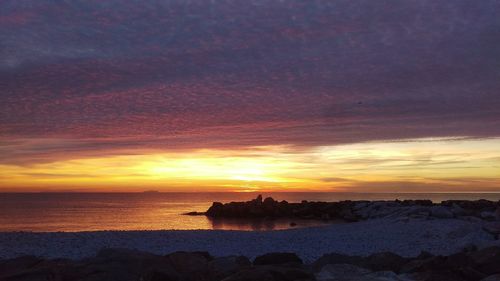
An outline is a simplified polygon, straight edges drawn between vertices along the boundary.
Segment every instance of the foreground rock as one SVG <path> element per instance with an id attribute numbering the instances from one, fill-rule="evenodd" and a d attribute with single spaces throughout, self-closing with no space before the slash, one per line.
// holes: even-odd
<path id="1" fill-rule="evenodd" d="M 496 280 L 500 273 L 500 247 L 491 247 L 478 250 L 466 251 L 447 256 L 434 256 L 425 252 L 414 258 L 403 258 L 391 253 L 379 253 L 367 257 L 351 256 L 332 254 L 325 255 L 312 264 L 313 268 L 316 273 L 317 280 L 329 281 L 366 280 L 416 280 L 429 281 L 433 280 L 450 281 Z"/>
<path id="2" fill-rule="evenodd" d="M 234 256 L 214 258 L 206 252 L 176 252 L 163 256 L 127 249 L 103 249 L 94 257 L 77 261 L 67 260 L 45 260 L 29 256 L 0 261 L 0 281 L 8 281 L 60 280 L 127 281 L 210 281 L 227 280 L 238 281 L 251 280 L 276 281 L 315 280 L 313 272 L 305 267 L 300 259 L 293 254 L 281 253 L 273 253 L 257 258 L 253 265 L 248 258 L 241 256 Z"/>
<path id="3" fill-rule="evenodd" d="M 216 201 L 205 213 L 193 212 L 187 214 L 196 215 L 204 214 L 212 218 L 280 218 L 284 217 L 293 218 L 326 220 L 341 219 L 348 221 L 355 221 L 379 218 L 426 219 L 444 219 L 459 218 L 468 219 L 472 218 L 491 222 L 500 221 L 500 201 L 496 202 L 485 200 L 468 201 L 464 200 L 450 200 L 439 203 L 434 203 L 429 200 L 362 201 L 312 202 L 290 203 L 286 201 L 277 201 L 270 197 L 263 199 L 260 194 L 256 199 L 244 202 L 232 202 L 224 204 Z"/>
<path id="4" fill-rule="evenodd" d="M 254 261 L 254 265 L 300 265 L 304 263 L 302 261 L 296 254 L 292 253 L 270 253 L 260 256 L 256 257 Z"/>
<path id="5" fill-rule="evenodd" d="M 175 252 L 162 256 L 129 249 L 103 249 L 95 257 L 78 260 L 69 260 L 63 259 L 47 260 L 29 256 L 0 261 L 0 281 L 66 280 L 87 281 L 133 281 L 276 281 L 341 281 L 362 280 L 366 281 L 415 280 L 430 281 L 434 280 L 447 281 L 494 281 L 500 278 L 500 247 L 489 247 L 481 249 L 467 249 L 462 252 L 447 256 L 435 256 L 425 252 L 416 257 L 407 258 L 388 252 L 377 253 L 369 256 L 350 256 L 333 253 L 325 255 L 311 264 L 303 264 L 301 259 L 293 253 L 271 253 L 259 256 L 252 262 L 244 256 L 212 257 L 208 252 Z"/>

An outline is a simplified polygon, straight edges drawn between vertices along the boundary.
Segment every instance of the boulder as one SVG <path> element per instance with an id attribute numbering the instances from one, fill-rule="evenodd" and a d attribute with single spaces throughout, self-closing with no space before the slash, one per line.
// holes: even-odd
<path id="1" fill-rule="evenodd" d="M 326 254 L 321 257 L 314 262 L 313 262 L 312 266 L 315 271 L 318 271 L 322 269 L 325 265 L 332 264 L 347 264 L 356 265 L 358 266 L 362 264 L 364 260 L 362 257 L 358 256 L 352 256 L 334 253 L 330 253 L 332 254 Z"/>
<path id="2" fill-rule="evenodd" d="M 342 208 L 339 214 L 341 218 L 348 222 L 354 222 L 359 221 L 360 217 L 354 213 L 350 207 L 346 207 Z"/>
<path id="3" fill-rule="evenodd" d="M 180 281 L 181 277 L 176 271 L 171 268 L 166 267 L 168 268 L 154 269 L 150 270 L 144 274 L 138 279 L 141 281 Z"/>
<path id="4" fill-rule="evenodd" d="M 0 273 L 0 280 L 5 281 L 25 281 L 46 280 L 57 281 L 68 280 L 67 275 L 65 277 L 65 272 L 68 272 L 73 265 L 70 260 L 43 260 L 31 257 L 22 257 L 10 260 L 1 263 L 2 270 Z M 6 266 L 9 270 L 4 270 Z"/>
<path id="5" fill-rule="evenodd" d="M 421 260 L 430 258 L 434 256 L 434 255 L 426 251 L 421 251 L 417 257 L 416 258 L 417 260 Z"/>
<path id="6" fill-rule="evenodd" d="M 480 217 L 483 219 L 492 221 L 497 219 L 497 217 L 496 212 L 492 211 L 484 211 L 480 213 Z"/>
<path id="7" fill-rule="evenodd" d="M 101 278 L 96 280 L 136 280 L 140 277 L 146 280 L 158 280 L 159 276 L 168 276 L 172 280 L 177 280 L 174 278 L 181 278 L 174 267 L 176 265 L 175 260 L 169 258 L 172 254 L 166 257 L 132 249 L 112 248 L 105 248 L 100 250 L 95 258 L 88 259 L 84 260 L 82 264 L 75 268 L 71 274 L 78 276 L 92 276 L 92 278 Z M 97 276 L 94 272 L 98 272 Z"/>
<path id="8" fill-rule="evenodd" d="M 182 277 L 181 280 L 189 280 L 198 281 L 213 280 L 214 275 L 209 266 L 209 262 L 213 259 L 208 253 L 204 252 L 184 252 L 180 251 L 169 254 L 165 256 L 169 265 Z"/>
<path id="9" fill-rule="evenodd" d="M 4 260 L 0 261 L 0 277 L 14 274 L 17 272 L 21 272 L 31 268 L 43 261 L 42 259 L 32 256 L 23 256 L 21 257 L 20 257 L 8 260 Z"/>
<path id="10" fill-rule="evenodd" d="M 348 264 L 331 264 L 325 266 L 320 272 L 316 274 L 316 279 L 319 281 L 406 281 L 415 280 L 410 278 L 403 275 L 398 275 L 391 271 L 381 271 L 373 272 L 365 268 L 360 267 Z"/>
<path id="11" fill-rule="evenodd" d="M 479 280 L 483 279 L 488 276 L 469 265 L 461 268 L 456 269 L 455 271 L 457 271 L 461 276 L 467 280 Z"/>
<path id="12" fill-rule="evenodd" d="M 266 198 L 265 198 L 262 204 L 262 208 L 265 215 L 268 216 L 275 216 L 278 210 L 278 202 L 273 199 L 274 198 L 268 197 Z"/>
<path id="13" fill-rule="evenodd" d="M 442 270 L 438 271 L 430 271 L 420 272 L 409 275 L 406 275 L 413 278 L 409 280 L 428 281 L 468 281 L 468 280 L 461 276 L 461 274 L 457 272 L 446 270 Z"/>
<path id="14" fill-rule="evenodd" d="M 467 215 L 467 214 L 466 210 L 459 206 L 458 204 L 454 203 L 451 206 L 451 211 L 455 217 L 463 216 Z"/>
<path id="15" fill-rule="evenodd" d="M 218 202 L 213 202 L 212 206 L 206 211 L 206 215 L 210 217 L 219 217 L 223 215 L 224 207 L 224 206 L 222 203 Z"/>
<path id="16" fill-rule="evenodd" d="M 492 247 L 484 248 L 470 254 L 470 257 L 476 269 L 488 275 L 491 275 L 500 273 L 500 246 L 494 246 Z"/>
<path id="17" fill-rule="evenodd" d="M 480 280 L 481 281 L 500 281 L 500 274 L 494 274 L 496 275 L 491 275 L 485 278 Z"/>
<path id="18" fill-rule="evenodd" d="M 269 253 L 256 257 L 253 263 L 255 265 L 300 265 L 303 263 L 301 259 L 294 253 Z"/>
<path id="19" fill-rule="evenodd" d="M 410 218 L 417 219 L 426 219 L 428 218 L 430 214 L 430 210 L 428 208 L 424 207 L 414 207 L 412 211 L 408 213 L 408 217 Z"/>
<path id="20" fill-rule="evenodd" d="M 0 280 L 5 281 L 43 281 L 47 280 L 54 281 L 64 281 L 63 277 L 56 271 L 50 268 L 39 268 L 17 272 L 16 274 L 11 275 L 0 278 Z"/>
<path id="21" fill-rule="evenodd" d="M 305 269 L 301 268 L 288 267 L 280 266 L 271 266 L 268 265 L 264 266 L 254 266 L 250 268 L 242 270 L 222 280 L 225 281 L 312 281 L 316 280 L 313 274 Z"/>
<path id="22" fill-rule="evenodd" d="M 64 271 L 65 280 L 118 280 L 129 281 L 137 280 L 143 276 L 147 272 L 156 270 L 169 271 L 174 272 L 172 266 L 168 264 L 168 260 L 161 256 L 135 250 L 115 248 L 106 248 L 100 250 L 96 257 L 82 260 L 77 263 L 72 267 Z"/>
<path id="23" fill-rule="evenodd" d="M 244 269 L 249 268 L 252 264 L 248 258 L 244 256 L 230 256 L 226 257 L 222 257 L 216 258 L 209 262 L 209 268 L 214 274 L 216 280 L 220 280 L 233 274 Z"/>
<path id="24" fill-rule="evenodd" d="M 318 281 L 327 280 L 358 280 L 364 275 L 368 274 L 372 272 L 368 269 L 360 267 L 355 265 L 349 264 L 328 264 L 323 266 L 320 271 L 316 274 L 316 278 Z"/>
<path id="25" fill-rule="evenodd" d="M 438 218 L 446 219 L 455 217 L 454 216 L 453 213 L 447 207 L 441 206 L 434 206 L 430 207 L 430 212 L 431 216 Z"/>
<path id="26" fill-rule="evenodd" d="M 446 263 L 446 258 L 441 256 L 431 256 L 433 257 L 422 259 L 415 259 L 410 261 L 401 267 L 400 272 L 405 273 L 422 272 L 448 270 Z"/>
<path id="27" fill-rule="evenodd" d="M 390 271 L 399 272 L 403 266 L 408 262 L 408 259 L 402 257 L 396 254 L 389 252 L 383 252 L 379 253 L 373 254 L 366 258 L 362 265 L 374 271 Z"/>
<path id="28" fill-rule="evenodd" d="M 468 243 L 464 245 L 462 249 L 462 252 L 474 252 L 478 250 L 476 249 L 478 249 L 476 245 L 472 243 Z"/>
<path id="29" fill-rule="evenodd" d="M 354 205 L 353 210 L 356 210 L 357 211 L 367 207 L 372 203 L 369 201 L 357 201 Z"/>
<path id="30" fill-rule="evenodd" d="M 493 235 L 498 239 L 498 238 L 500 234 L 500 222 L 496 221 L 494 222 L 490 222 L 486 223 L 483 227 L 484 230 Z"/>
<path id="31" fill-rule="evenodd" d="M 433 202 L 430 200 L 404 200 L 400 202 L 402 203 L 401 204 L 405 206 L 433 206 Z"/>
<path id="32" fill-rule="evenodd" d="M 483 221 L 483 220 L 477 217 L 473 216 L 465 216 L 461 217 L 461 219 L 467 221 L 475 223 L 482 223 Z"/>

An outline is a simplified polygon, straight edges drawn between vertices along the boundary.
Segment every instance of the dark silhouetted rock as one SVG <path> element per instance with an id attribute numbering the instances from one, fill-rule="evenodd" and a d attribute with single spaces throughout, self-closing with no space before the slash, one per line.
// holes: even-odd
<path id="1" fill-rule="evenodd" d="M 37 264 L 43 261 L 42 259 L 32 256 L 23 256 L 21 257 L 20 257 L 8 260 L 4 260 L 0 261 L 0 277 L 4 276 L 8 276 L 16 273 L 17 272 L 25 271 L 26 270 L 32 268 Z"/>
<path id="2" fill-rule="evenodd" d="M 492 221 L 497 219 L 496 214 L 494 211 L 482 211 L 484 212 L 480 212 L 480 217 L 486 220 Z"/>
<path id="3" fill-rule="evenodd" d="M 487 275 L 479 271 L 471 266 L 466 266 L 461 268 L 455 269 L 450 269 L 456 271 L 465 279 L 468 280 L 479 280 L 483 279 L 488 276 Z"/>
<path id="4" fill-rule="evenodd" d="M 294 253 L 269 253 L 256 257 L 253 263 L 255 265 L 271 265 L 292 264 L 301 264 L 303 263 L 301 259 Z"/>
<path id="5" fill-rule="evenodd" d="M 224 206 L 222 203 L 218 202 L 213 202 L 212 206 L 206 211 L 206 215 L 210 217 L 218 217 L 223 216 Z"/>
<path id="6" fill-rule="evenodd" d="M 497 274 L 493 275 L 486 277 L 485 278 L 480 280 L 481 281 L 500 281 L 500 274 Z"/>
<path id="7" fill-rule="evenodd" d="M 232 202 L 223 204 L 215 201 L 205 214 L 210 217 L 215 218 L 294 218 L 324 220 L 336 220 L 340 219 L 350 222 L 384 217 L 410 219 L 427 219 L 431 218 L 444 219 L 458 218 L 466 220 L 475 220 L 479 222 L 486 220 L 491 221 L 500 220 L 500 203 L 486 200 L 469 201 L 465 200 L 450 200 L 435 204 L 429 200 L 362 201 L 314 202 L 304 200 L 300 203 L 289 203 L 285 201 L 279 202 L 270 197 L 263 199 L 260 194 L 256 199 L 244 202 Z M 191 212 L 192 216 L 202 214 L 197 212 Z"/>
<path id="8" fill-rule="evenodd" d="M 326 254 L 321 257 L 315 261 L 312 265 L 314 270 L 317 271 L 321 270 L 325 265 L 332 264 L 350 264 L 359 266 L 360 265 L 364 262 L 364 258 L 363 258 L 359 256 L 352 256 L 334 253 L 330 253 L 332 254 Z"/>
<path id="9" fill-rule="evenodd" d="M 74 265 L 70 270 L 64 272 L 65 279 L 70 280 L 119 280 L 128 281 L 139 280 L 145 273 L 153 271 L 160 271 L 164 272 L 168 270 L 172 272 L 174 271 L 171 265 L 168 264 L 168 260 L 162 256 L 136 250 L 111 248 L 106 248 L 99 251 L 96 257 L 85 259 Z"/>
<path id="10" fill-rule="evenodd" d="M 405 273 L 422 272 L 439 271 L 447 269 L 445 262 L 447 258 L 440 256 L 434 256 L 429 258 L 423 259 L 415 259 L 407 263 L 401 267 L 400 272 Z"/>
<path id="11" fill-rule="evenodd" d="M 72 268 L 71 261 L 62 259 L 58 260 L 43 260 L 30 257 L 23 257 L 14 259 L 1 264 L 2 270 L 0 273 L 0 280 L 5 281 L 30 281 L 43 280 L 60 281 L 67 280 L 65 273 Z M 6 266 L 9 270 L 4 270 Z"/>
<path id="12" fill-rule="evenodd" d="M 180 281 L 181 277 L 176 271 L 171 268 L 165 267 L 167 268 L 154 269 L 150 270 L 143 275 L 139 280 L 144 281 Z"/>
<path id="13" fill-rule="evenodd" d="M 442 206 L 432 206 L 430 209 L 430 213 L 433 217 L 446 219 L 449 218 L 453 218 L 454 216 L 453 212 L 448 207 Z"/>
<path id="14" fill-rule="evenodd" d="M 460 252 L 447 256 L 444 261 L 444 265 L 448 268 L 463 268 L 469 266 L 471 263 L 471 259 L 466 252 Z"/>
<path id="15" fill-rule="evenodd" d="M 463 277 L 460 273 L 452 271 L 448 271 L 444 270 L 445 271 L 433 271 L 419 272 L 412 275 L 414 279 L 414 280 L 423 281 L 469 281 Z"/>
<path id="16" fill-rule="evenodd" d="M 430 253 L 426 251 L 421 251 L 419 255 L 418 254 L 417 259 L 421 260 L 426 259 L 433 257 L 434 256 Z"/>
<path id="17" fill-rule="evenodd" d="M 496 246 L 477 250 L 473 248 L 447 256 L 434 256 L 425 252 L 414 258 L 405 258 L 389 252 L 376 253 L 366 257 L 333 254 L 325 255 L 310 265 L 303 265 L 301 260 L 294 253 L 271 253 L 257 257 L 253 264 L 244 256 L 213 257 L 207 252 L 176 252 L 163 256 L 135 250 L 106 248 L 101 250 L 95 257 L 74 261 L 66 259 L 47 260 L 29 256 L 6 260 L 0 260 L 0 281 L 70 281 L 105 281 L 109 280 L 132 281 L 213 281 L 224 280 L 228 281 L 253 280 L 283 281 L 316 280 L 312 270 L 316 273 L 316 279 L 321 281 L 342 280 L 371 281 L 406 280 L 447 281 L 498 280 L 500 273 L 500 247 Z M 322 208 L 318 205 L 312 208 Z"/>
<path id="18" fill-rule="evenodd" d="M 498 239 L 500 235 L 500 222 L 498 221 L 494 221 L 496 222 L 489 222 L 483 226 L 483 229 L 489 233 L 493 235 Z"/>
<path id="19" fill-rule="evenodd" d="M 185 252 L 179 251 L 166 255 L 165 257 L 167 260 L 169 265 L 171 265 L 176 272 L 181 276 L 181 280 L 204 281 L 212 280 L 214 278 L 213 273 L 210 268 L 209 263 L 213 258 L 206 252 Z"/>
<path id="20" fill-rule="evenodd" d="M 305 269 L 301 268 L 288 267 L 278 266 L 255 266 L 248 269 L 243 270 L 232 275 L 222 280 L 225 281 L 312 281 L 316 280 L 314 275 L 310 272 Z"/>
<path id="21" fill-rule="evenodd" d="M 328 264 L 320 268 L 319 272 L 316 274 L 317 280 L 359 280 L 363 279 L 366 274 L 373 273 L 368 269 L 350 264 L 337 263 L 335 264 Z"/>
<path id="22" fill-rule="evenodd" d="M 491 275 L 500 273 L 500 246 L 493 246 L 495 247 L 490 247 L 482 249 L 470 254 L 471 259 L 476 269 L 488 275 Z"/>
<path id="23" fill-rule="evenodd" d="M 389 252 L 384 252 L 380 253 L 373 254 L 366 258 L 363 264 L 367 267 L 374 271 L 390 271 L 399 272 L 402 266 L 408 262 L 408 259 L 402 257 L 396 254 Z"/>
<path id="24" fill-rule="evenodd" d="M 244 269 L 249 268 L 252 264 L 248 258 L 244 256 L 230 256 L 226 257 L 222 257 L 216 258 L 209 262 L 209 268 L 214 274 L 216 280 L 220 280 L 233 274 Z"/>
<path id="25" fill-rule="evenodd" d="M 192 212 L 188 212 L 183 214 L 183 215 L 194 216 L 202 216 L 206 215 L 206 212 L 200 212 L 194 211 Z"/>

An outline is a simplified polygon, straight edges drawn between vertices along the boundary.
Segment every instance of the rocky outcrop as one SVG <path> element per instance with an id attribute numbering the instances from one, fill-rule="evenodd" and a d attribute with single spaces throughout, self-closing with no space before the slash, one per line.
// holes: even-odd
<path id="1" fill-rule="evenodd" d="M 214 218 L 276 218 L 289 217 L 308 219 L 319 219 L 326 220 L 338 218 L 343 218 L 347 220 L 357 220 L 356 215 L 352 213 L 352 202 L 348 201 L 336 202 L 310 202 L 304 201 L 300 203 L 290 203 L 286 201 L 277 201 L 270 197 L 264 199 L 259 195 L 256 199 L 245 202 L 232 202 L 224 204 L 215 201 L 212 206 L 206 211 L 206 216 Z"/>
<path id="2" fill-rule="evenodd" d="M 45 260 L 29 256 L 6 260 L 0 260 L 0 281 L 31 281 L 40 280 L 61 281 L 65 280 L 78 281 L 196 281 L 212 281 L 227 280 L 231 281 L 258 280 L 278 281 L 315 280 L 313 272 L 303 265 L 301 260 L 294 254 L 288 253 L 273 253 L 257 258 L 253 265 L 248 258 L 243 256 L 213 257 L 205 252 L 175 252 L 164 256 L 128 249 L 103 249 L 94 257 L 77 261 L 67 260 Z"/>
<path id="3" fill-rule="evenodd" d="M 332 254 L 325 255 L 316 261 L 312 266 L 318 280 L 330 281 L 341 280 L 418 280 L 427 281 L 436 280 L 463 281 L 486 280 L 495 280 L 500 272 L 500 247 L 490 247 L 478 250 L 466 251 L 447 256 L 434 256 L 428 253 L 424 253 L 414 258 L 404 258 L 392 253 L 379 253 L 367 257 L 351 256 Z"/>
<path id="4" fill-rule="evenodd" d="M 416 257 L 410 258 L 404 257 L 388 252 L 377 253 L 366 257 L 345 255 L 334 253 L 325 255 L 311 264 L 303 264 L 301 259 L 293 253 L 271 253 L 259 256 L 251 263 L 249 259 L 243 256 L 213 257 L 208 252 L 174 252 L 164 256 L 128 249 L 103 249 L 94 257 L 81 260 L 47 260 L 29 256 L 6 260 L 0 260 L 0 281 L 25 281 L 44 280 L 63 281 L 67 280 L 82 281 L 129 281 L 290 281 L 343 281 L 358 280 L 373 281 L 408 280 L 430 281 L 434 280 L 473 281 L 479 280 L 494 281 L 500 278 L 500 246 L 479 249 L 472 248 L 447 256 L 435 256 L 425 252 Z"/>
<path id="5" fill-rule="evenodd" d="M 270 197 L 263 199 L 260 194 L 256 199 L 250 201 L 225 203 L 215 202 L 204 214 L 209 217 L 214 218 L 293 218 L 327 220 L 335 220 L 342 219 L 346 221 L 355 221 L 380 218 L 423 219 L 445 219 L 460 218 L 470 220 L 493 221 L 500 221 L 500 201 L 496 202 L 485 200 L 468 201 L 464 200 L 450 200 L 439 203 L 434 203 L 429 200 L 359 201 L 319 202 L 302 201 L 301 203 L 290 203 L 286 201 L 277 201 Z M 192 213 L 198 215 L 203 213 Z"/>

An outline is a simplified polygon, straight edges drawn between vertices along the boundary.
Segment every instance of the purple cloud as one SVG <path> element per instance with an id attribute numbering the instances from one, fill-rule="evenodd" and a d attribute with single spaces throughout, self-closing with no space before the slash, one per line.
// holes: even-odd
<path id="1" fill-rule="evenodd" d="M 496 1 L 459 1 L 447 2 L 425 1 L 189 1 L 157 1 L 140 3 L 133 1 L 29 1 L 2 1 L 0 13 L 0 137 L 6 141 L 29 138 L 54 138 L 72 142 L 71 149 L 64 145 L 50 152 L 81 151 L 107 149 L 128 149 L 149 147 L 171 149 L 287 144 L 302 146 L 328 145 L 376 140 L 458 136 L 473 137 L 500 137 L 500 47 L 500 3 Z"/>

